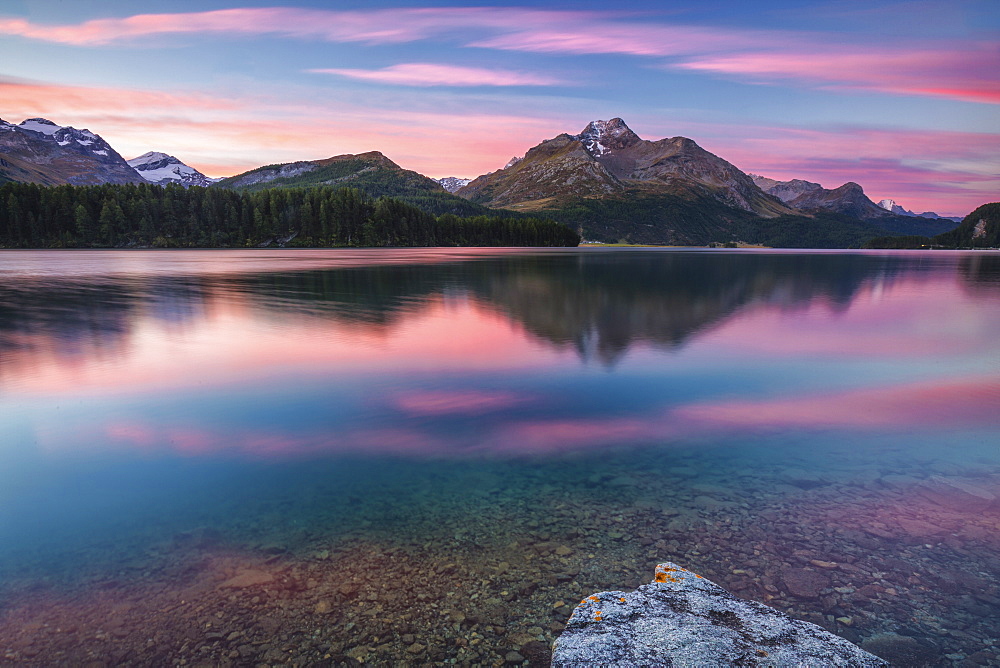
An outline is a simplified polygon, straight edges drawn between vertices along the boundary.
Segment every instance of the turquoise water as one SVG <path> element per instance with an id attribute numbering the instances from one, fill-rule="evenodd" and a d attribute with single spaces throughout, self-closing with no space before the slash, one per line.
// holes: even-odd
<path id="1" fill-rule="evenodd" d="M 1000 256 L 983 253 L 868 253 L 607 249 L 546 250 L 3 252 L 0 256 L 0 664 L 384 663 L 492 664 L 513 651 L 536 666 L 577 600 L 593 591 L 633 587 L 650 579 L 656 562 L 672 559 L 745 597 L 762 601 L 899 660 L 908 650 L 914 665 L 991 665 L 1000 652 Z"/>

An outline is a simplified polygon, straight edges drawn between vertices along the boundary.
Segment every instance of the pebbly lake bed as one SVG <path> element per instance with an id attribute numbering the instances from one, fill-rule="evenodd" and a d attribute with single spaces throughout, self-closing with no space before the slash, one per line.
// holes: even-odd
<path id="1" fill-rule="evenodd" d="M 635 588 L 664 560 L 682 564 L 738 594 L 823 626 L 898 665 L 1000 665 L 1000 255 L 986 252 L 854 252 L 585 248 L 548 250 L 480 249 L 236 251 L 5 251 L 0 254 L 0 665 L 547 665 L 549 647 L 579 599 L 597 590 Z"/>

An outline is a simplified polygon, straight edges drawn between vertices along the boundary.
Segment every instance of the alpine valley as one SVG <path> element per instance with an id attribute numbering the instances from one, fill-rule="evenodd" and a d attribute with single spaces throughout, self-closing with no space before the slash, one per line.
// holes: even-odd
<path id="1" fill-rule="evenodd" d="M 952 231 L 960 221 L 931 214 L 913 214 L 889 199 L 875 204 L 857 183 L 849 182 L 831 190 L 806 180 L 781 181 L 746 173 L 685 137 L 643 140 L 619 118 L 592 121 L 578 134 L 564 133 L 540 143 L 502 168 L 471 180 L 452 177 L 436 180 L 403 168 L 378 151 L 266 166 L 223 179 L 211 179 L 171 155 L 152 151 L 127 161 L 97 134 L 36 117 L 15 125 L 0 120 L 0 184 L 10 181 L 43 185 L 150 184 L 208 187 L 254 193 L 269 189 L 310 188 L 355 189 L 372 198 L 390 197 L 434 215 L 548 218 L 566 224 L 590 242 L 687 245 L 747 243 L 779 247 L 858 247 L 875 238 L 891 236 L 930 237 Z"/>

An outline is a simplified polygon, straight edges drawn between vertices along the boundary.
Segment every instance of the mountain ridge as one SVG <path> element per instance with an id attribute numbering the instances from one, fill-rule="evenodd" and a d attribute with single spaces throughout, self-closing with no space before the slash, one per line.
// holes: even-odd
<path id="1" fill-rule="evenodd" d="M 963 217 L 943 216 L 931 211 L 926 211 L 921 213 L 917 213 L 907 210 L 890 198 L 880 200 L 877 204 L 880 207 L 895 214 L 904 216 L 928 218 L 933 219 L 944 219 L 962 223 Z"/>
<path id="2" fill-rule="evenodd" d="M 70 126 L 60 126 L 46 118 L 30 118 L 16 125 L 0 120 L 0 181 L 30 182 L 45 185 L 82 185 L 144 183 L 142 178 L 103 138 L 87 129 L 79 130 Z"/>
<path id="3" fill-rule="evenodd" d="M 379 151 L 370 151 L 357 154 L 344 154 L 318 160 L 304 161 L 263 166 L 213 183 L 211 187 L 253 191 L 276 187 L 310 187 L 325 186 L 337 188 L 359 188 L 374 197 L 389 196 L 417 206 L 434 215 L 452 214 L 461 216 L 480 215 L 497 215 L 497 212 L 448 192 L 439 182 L 411 170 L 405 170 Z"/>
<path id="4" fill-rule="evenodd" d="M 745 172 L 686 137 L 643 140 L 620 118 L 590 121 L 578 134 L 563 133 L 539 143 L 498 170 L 469 180 L 450 177 L 436 180 L 401 167 L 379 151 L 267 165 L 225 179 L 210 179 L 169 154 L 150 151 L 127 162 L 95 133 L 56 124 L 44 118 L 27 119 L 17 126 L 0 120 L 0 181 L 22 181 L 45 185 L 119 183 L 220 187 L 254 191 L 270 188 L 357 188 L 372 197 L 395 197 L 435 215 L 544 215 L 571 225 L 590 240 L 662 244 L 696 244 L 737 241 L 770 244 L 854 244 L 885 233 L 934 236 L 956 226 L 952 219 L 915 216 L 892 202 L 889 210 L 871 201 L 858 183 L 850 182 L 832 190 L 799 178 L 783 182 Z M 795 230 L 806 236 L 798 240 L 789 235 Z"/>
<path id="5" fill-rule="evenodd" d="M 564 133 L 543 141 L 499 170 L 478 177 L 455 193 L 485 205 L 549 216 L 575 227 L 589 241 L 658 244 L 699 244 L 740 241 L 770 245 L 855 245 L 884 234 L 936 234 L 947 229 L 946 224 L 892 215 L 869 200 L 860 185 L 850 182 L 831 190 L 804 180 L 782 182 L 748 174 L 684 136 L 644 141 L 619 118 L 591 121 L 578 135 Z M 806 236 L 796 242 L 786 231 L 795 230 Z"/>

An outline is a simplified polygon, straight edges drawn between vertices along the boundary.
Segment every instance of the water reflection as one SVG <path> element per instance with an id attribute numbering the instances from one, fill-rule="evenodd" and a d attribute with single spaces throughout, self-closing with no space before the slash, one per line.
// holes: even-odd
<path id="1" fill-rule="evenodd" d="M 886 289 L 903 277 L 912 282 L 956 270 L 953 261 L 918 256 L 738 254 L 719 262 L 719 253 L 597 253 L 510 257 L 473 263 L 351 267 L 310 271 L 186 276 L 96 275 L 78 278 L 20 276 L 0 284 L 0 376 L 11 382 L 32 374 L 32 367 L 44 359 L 85 360 L 89 354 L 127 356 L 139 329 L 151 327 L 166 331 L 196 328 L 218 309 L 241 309 L 246 320 L 278 319 L 290 329 L 306 318 L 328 321 L 336 329 L 348 328 L 366 335 L 381 335 L 447 300 L 475 299 L 482 307 L 502 314 L 540 340 L 556 347 L 573 347 L 582 358 L 614 365 L 636 344 L 651 344 L 672 350 L 747 308 L 769 305 L 798 310 L 820 302 L 835 311 L 845 311 L 864 286 Z M 991 290 L 998 284 L 998 259 L 986 256 L 962 257 L 957 271 L 969 288 Z"/>
<path id="2" fill-rule="evenodd" d="M 916 253 L 864 254 L 582 250 L 537 252 L 276 253 L 76 254 L 9 263 L 0 271 L 0 649 L 29 664 L 36 651 L 62 651 L 70 664 L 89 657 L 120 664 L 122 647 L 151 665 L 174 659 L 249 662 L 398 662 L 399 657 L 493 663 L 532 638 L 549 643 L 564 618 L 556 605 L 600 588 L 634 587 L 663 558 L 685 563 L 744 595 L 825 625 L 857 642 L 899 632 L 939 657 L 987 648 L 999 614 L 995 570 L 1000 487 L 999 264 L 988 254 Z M 385 587 L 385 563 L 403 565 L 409 585 L 399 596 Z M 820 574 L 824 588 L 802 593 L 800 569 Z M 64 628 L 71 617 L 80 632 L 34 636 L 29 629 Z M 205 637 L 205 623 L 216 624 L 239 641 Z M 272 640 L 280 636 L 313 638 L 288 648 Z M 474 632 L 484 639 L 478 648 L 456 643 Z M 150 650 L 148 628 L 163 629 Z"/>

